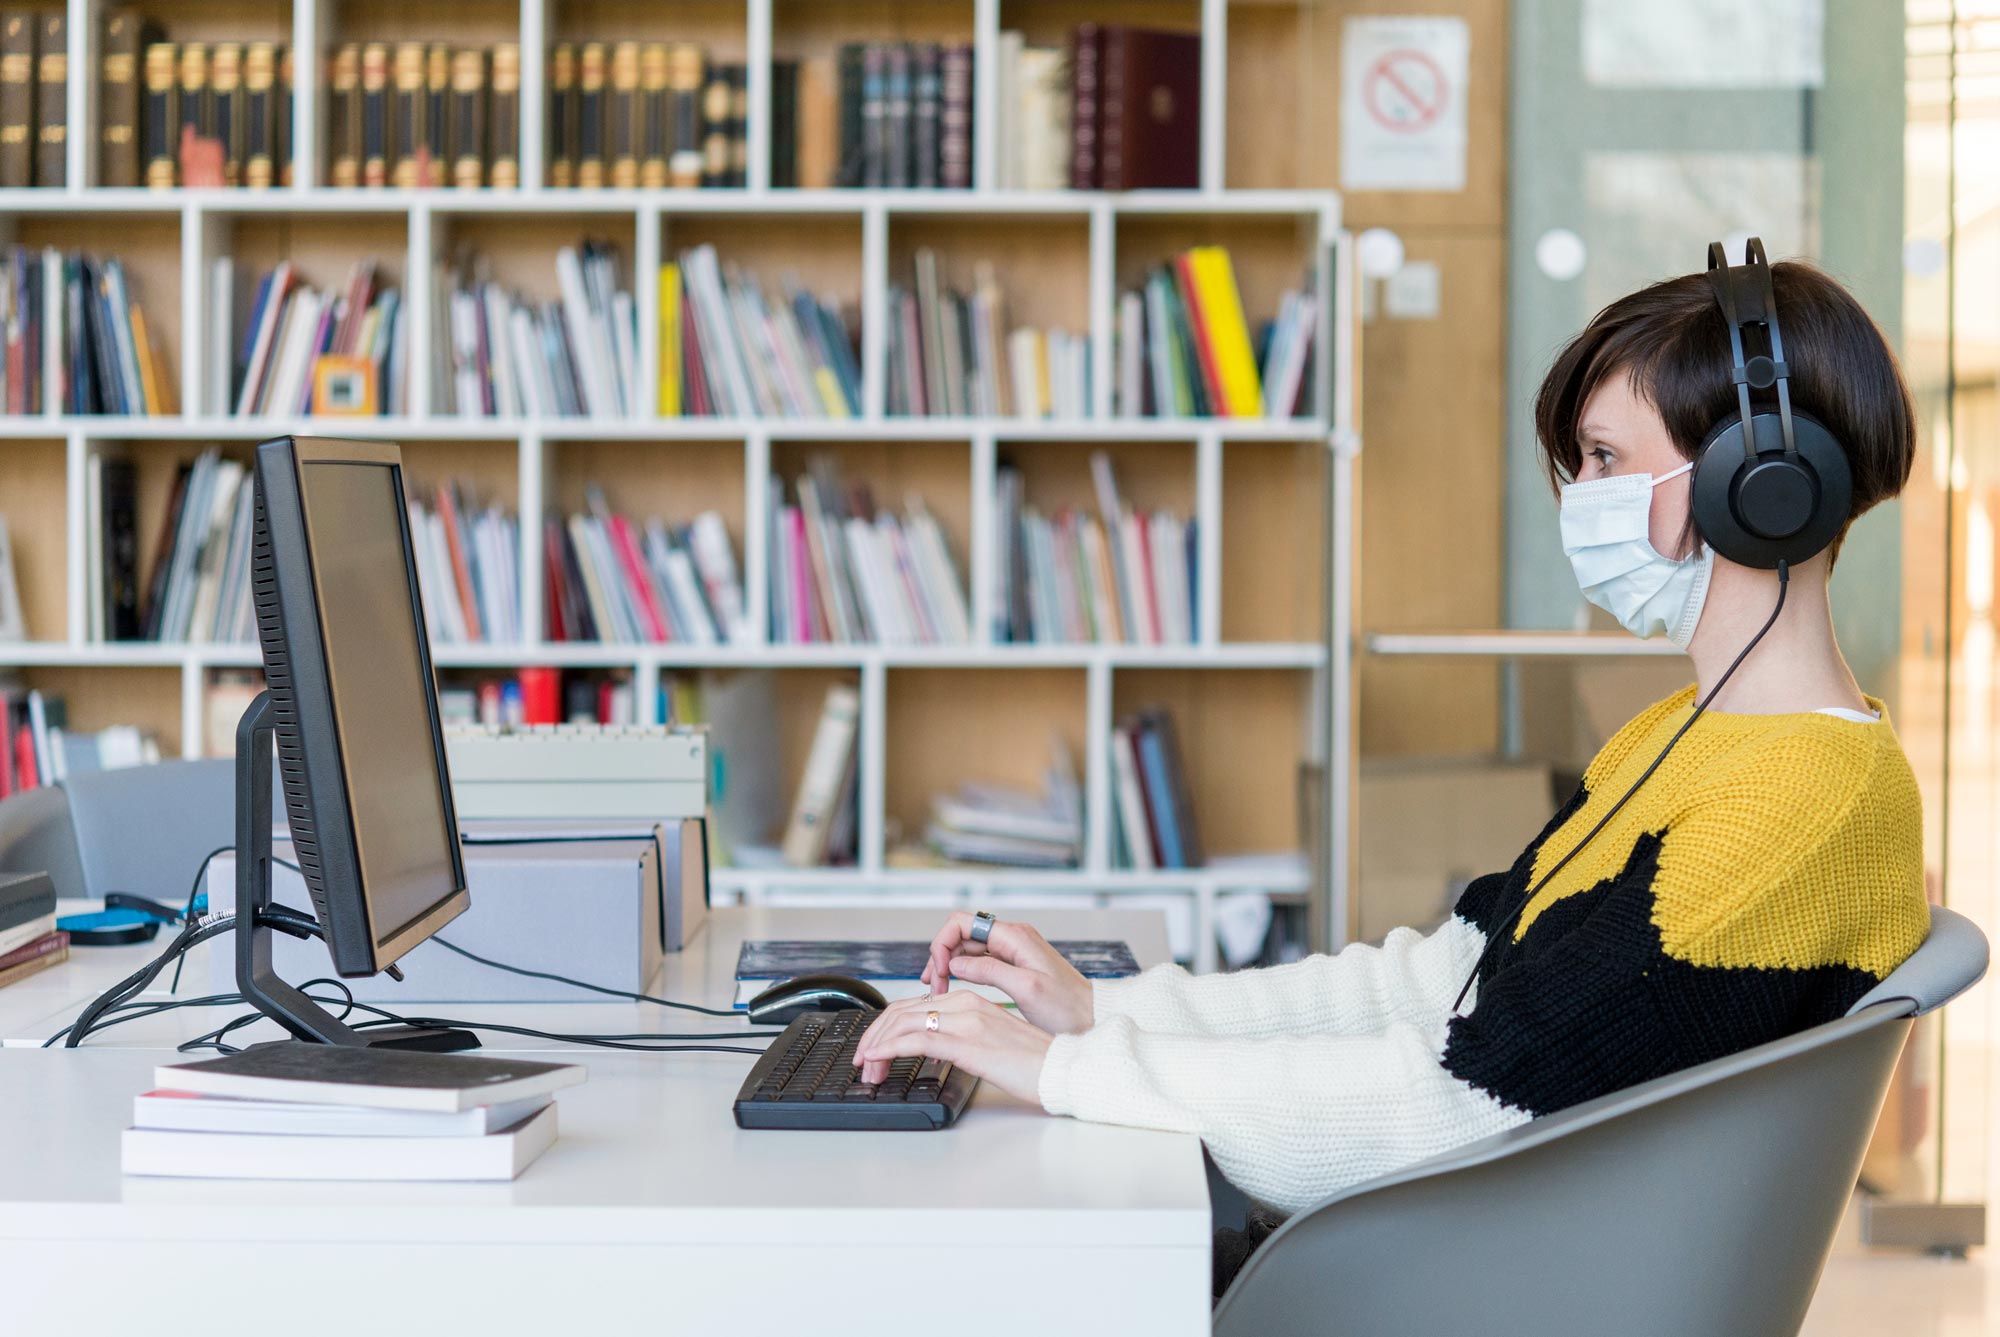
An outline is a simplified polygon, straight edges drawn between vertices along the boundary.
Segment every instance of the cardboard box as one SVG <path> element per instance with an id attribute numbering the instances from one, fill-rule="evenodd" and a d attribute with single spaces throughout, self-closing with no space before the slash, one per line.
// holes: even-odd
<path id="1" fill-rule="evenodd" d="M 629 992 L 646 992 L 662 965 L 669 916 L 679 925 L 675 947 L 700 930 L 705 916 L 704 885 L 689 886 L 680 877 L 663 877 L 662 851 L 669 848 L 665 829 L 654 840 L 639 836 L 583 842 L 483 845 L 467 841 L 464 852 L 470 907 L 441 932 L 450 942 L 484 957 Z M 384 975 L 344 981 L 358 999 L 395 1006 L 417 1003 L 600 1001 L 603 996 L 483 965 L 427 941 L 401 959 L 402 984 Z M 325 944 L 274 934 L 273 961 L 279 976 L 294 984 L 335 974 Z M 215 857 L 206 881 L 211 909 L 225 913 L 234 907 L 234 852 Z M 308 910 L 312 904 L 300 874 L 282 866 L 273 869 L 273 895 L 278 902 Z M 234 992 L 235 966 L 231 940 L 224 939 L 210 954 L 212 992 Z M 274 840 L 274 856 L 291 859 L 290 842 Z"/>
<path id="2" fill-rule="evenodd" d="M 1548 765 L 1481 758 L 1383 758 L 1362 761 L 1359 784 L 1359 938 L 1374 942 L 1399 925 L 1428 929 L 1443 921 L 1466 883 L 1478 876 L 1507 869 L 1546 824 L 1556 808 Z"/>

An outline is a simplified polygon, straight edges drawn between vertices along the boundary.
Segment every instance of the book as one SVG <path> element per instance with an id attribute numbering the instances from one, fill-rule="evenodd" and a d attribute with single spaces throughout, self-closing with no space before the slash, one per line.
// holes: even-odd
<path id="1" fill-rule="evenodd" d="M 294 109 L 293 92 L 293 59 L 291 46 L 285 45 L 279 48 L 274 97 L 274 154 L 277 165 L 277 185 L 286 186 L 292 185 L 292 142 Z"/>
<path id="2" fill-rule="evenodd" d="M 510 1129 L 549 1105 L 553 1097 L 545 1094 L 452 1112 L 438 1112 L 198 1095 L 185 1091 L 158 1089 L 134 1097 L 133 1127 L 197 1133 L 277 1135 L 296 1137 L 360 1137 L 443 1138 L 480 1137 Z"/>
<path id="3" fill-rule="evenodd" d="M 1070 43 L 1071 115 L 1069 119 L 1071 146 L 1068 186 L 1077 190 L 1093 190 L 1101 185 L 1101 166 L 1098 154 L 1102 129 L 1101 76 L 1103 49 L 1103 28 L 1096 23 L 1083 23 L 1074 28 Z"/>
<path id="4" fill-rule="evenodd" d="M 705 80 L 705 57 L 700 47 L 689 43 L 676 43 L 670 48 L 668 60 L 668 98 L 672 137 L 668 161 L 668 185 L 678 188 L 692 188 L 702 185 L 704 163 L 704 142 L 702 116 L 702 99 Z"/>
<path id="5" fill-rule="evenodd" d="M 556 1108 L 552 1103 L 509 1129 L 477 1137 L 325 1136 L 317 1137 L 189 1132 L 130 1127 L 121 1137 L 121 1169 L 129 1175 L 251 1179 L 422 1181 L 506 1181 L 516 1178 L 555 1141 L 557 1129 Z"/>
<path id="6" fill-rule="evenodd" d="M 388 43 L 370 42 L 362 47 L 360 70 L 360 183 L 367 187 L 382 187 L 389 184 L 391 95 Z"/>
<path id="7" fill-rule="evenodd" d="M 10 9 L 0 13 L 0 188 L 25 188 L 34 185 L 36 79 L 35 48 L 37 31 L 36 16 L 28 10 Z"/>
<path id="8" fill-rule="evenodd" d="M 605 141 L 607 54 L 605 43 L 592 41 L 581 44 L 578 60 L 577 146 L 575 157 L 575 185 L 584 188 L 599 188 L 605 185 Z"/>
<path id="9" fill-rule="evenodd" d="M 0 988 L 13 984 L 61 964 L 68 960 L 70 953 L 67 934 L 53 933 L 38 942 L 60 942 L 44 953 L 11 965 L 0 966 Z"/>
<path id="10" fill-rule="evenodd" d="M 969 781 L 951 792 L 934 795 L 923 841 L 933 855 L 950 862 L 1045 868 L 1076 867 L 1081 860 L 1083 837 L 1082 796 L 1069 746 L 1059 734 L 1051 734 L 1051 758 L 1039 793 L 1019 786 Z"/>
<path id="11" fill-rule="evenodd" d="M 218 1058 L 157 1066 L 154 1077 L 156 1087 L 199 1095 L 389 1109 L 451 1112 L 549 1094 L 585 1081 L 586 1070 L 580 1065 L 454 1054 L 285 1042 L 258 1046 Z"/>
<path id="12" fill-rule="evenodd" d="M 252 41 L 244 47 L 243 161 L 242 184 L 251 188 L 270 188 L 276 181 L 276 126 L 279 116 L 289 123 L 291 111 L 289 101 L 279 102 L 276 89 L 277 44 L 267 41 Z"/>
<path id="13" fill-rule="evenodd" d="M 947 189 L 971 189 L 973 174 L 972 166 L 974 121 L 973 83 L 974 73 L 974 54 L 972 46 L 960 44 L 943 48 L 941 58 L 937 185 Z"/>
<path id="14" fill-rule="evenodd" d="M 54 957 L 59 961 L 67 958 L 71 935 L 62 930 L 54 930 L 31 940 L 24 944 L 0 955 L 0 972 L 8 971 L 22 965 L 48 957 Z"/>
<path id="15" fill-rule="evenodd" d="M 210 73 L 213 137 L 221 146 L 222 185 L 230 187 L 241 186 L 246 146 L 245 107 L 243 81 L 244 47 L 239 42 L 219 42 L 213 48 Z"/>
<path id="16" fill-rule="evenodd" d="M 55 915 L 57 898 L 54 882 L 47 873 L 0 872 L 0 931 L 17 931 L 25 925 L 36 924 Z M 38 932 L 0 950 L 11 953 L 23 944 L 41 936 Z M 42 932 L 53 932 L 53 923 Z"/>
<path id="17" fill-rule="evenodd" d="M 39 14 L 37 34 L 34 185 L 38 187 L 63 187 L 67 178 L 67 16 L 63 10 Z"/>
<path id="18" fill-rule="evenodd" d="M 577 96 L 576 49 L 573 42 L 558 42 L 551 47 L 547 72 L 546 94 L 548 102 L 545 181 L 551 188 L 564 189 L 574 186 L 577 155 L 576 135 L 578 125 Z"/>
<path id="19" fill-rule="evenodd" d="M 927 989 L 919 980 L 929 961 L 929 943 L 918 941 L 851 941 L 745 940 L 739 949 L 735 1006 L 740 1008 L 772 985 L 807 974 L 838 974 L 872 983 L 890 1001 L 919 996 Z M 1061 940 L 1049 944 L 1087 979 L 1125 978 L 1139 973 L 1139 966 L 1128 944 L 1121 940 Z M 998 1003 L 1012 1001 L 995 987 L 952 981 L 951 990 L 968 990 Z"/>
<path id="20" fill-rule="evenodd" d="M 859 694 L 854 688 L 841 682 L 829 687 L 808 756 L 793 801 L 782 844 L 785 861 L 795 867 L 817 867 L 828 861 L 829 835 L 837 811 L 853 779 L 859 722 Z"/>
<path id="21" fill-rule="evenodd" d="M 423 150 L 420 156 L 420 186 L 441 187 L 447 183 L 451 148 L 449 117 L 451 105 L 451 48 L 443 42 L 432 42 L 427 46 L 425 55 L 424 116 Z"/>
<path id="22" fill-rule="evenodd" d="M 1094 186 L 1107 190 L 1198 188 L 1202 79 L 1200 34 L 1160 31 L 1113 24 L 1102 29 L 1098 76 L 1096 156 Z"/>
<path id="23" fill-rule="evenodd" d="M 771 130 L 769 182 L 772 189 L 795 188 L 800 185 L 800 154 L 801 140 L 800 107 L 801 61 L 780 59 L 772 61 L 770 68 Z"/>
<path id="24" fill-rule="evenodd" d="M 668 78 L 669 64 L 667 44 L 660 42 L 647 42 L 640 49 L 639 84 L 638 185 L 650 189 L 664 188 L 668 183 L 668 163 L 671 146 L 671 131 Z"/>
<path id="25" fill-rule="evenodd" d="M 0 642 L 19 642 L 29 639 L 12 550 L 11 538 L 4 515 L 0 515 Z"/>
<path id="26" fill-rule="evenodd" d="M 140 53 L 153 38 L 137 6 L 117 5 L 104 11 L 99 66 L 99 148 L 98 173 L 100 184 L 111 187 L 137 187 L 141 182 L 139 123 L 141 94 Z M 10 16 L 0 16 L 0 184 L 17 184 L 6 180 L 6 106 L 8 98 L 6 64 L 7 39 L 4 30 Z"/>
<path id="27" fill-rule="evenodd" d="M 408 189 L 426 184 L 427 140 L 426 46 L 421 41 L 398 42 L 394 48 L 392 73 L 393 93 L 391 104 L 393 125 L 390 179 L 396 187 Z"/>
<path id="28" fill-rule="evenodd" d="M 45 913 L 33 914 L 15 920 L 11 926 L 0 927 L 0 955 L 9 955 L 23 949 L 48 936 L 57 932 L 55 913 L 51 910 Z M 47 777 L 42 774 L 41 759 L 46 749 L 35 745 L 36 756 L 32 775 L 20 788 L 32 787 L 37 783 L 47 783 Z"/>
<path id="29" fill-rule="evenodd" d="M 336 47 L 330 67 L 326 108 L 328 124 L 328 184 L 340 188 L 358 187 L 361 183 L 361 45 L 355 42 L 345 42 Z"/>
<path id="30" fill-rule="evenodd" d="M 511 189 L 519 186 L 520 100 L 520 47 L 514 43 L 498 43 L 491 52 L 491 79 L 487 184 L 496 188 Z"/>
<path id="31" fill-rule="evenodd" d="M 701 186 L 712 188 L 725 187 L 730 184 L 730 125 L 732 98 L 729 70 L 721 64 L 711 63 L 707 67 L 701 93 Z"/>
<path id="32" fill-rule="evenodd" d="M 641 153 L 640 58 L 638 41 L 617 41 L 612 48 L 609 71 L 610 91 L 608 98 L 607 154 L 609 161 L 609 183 L 613 188 L 632 189 L 639 185 L 639 166 Z"/>
<path id="33" fill-rule="evenodd" d="M 144 90 L 141 112 L 142 152 L 145 184 L 151 189 L 172 188 L 178 182 L 179 110 L 178 49 L 172 42 L 152 42 L 145 47 Z"/>
<path id="34" fill-rule="evenodd" d="M 449 110 L 452 139 L 451 181 L 454 186 L 463 189 L 475 189 L 489 183 L 485 171 L 487 147 L 487 53 L 480 48 L 455 49 L 451 55 L 451 87 Z"/>

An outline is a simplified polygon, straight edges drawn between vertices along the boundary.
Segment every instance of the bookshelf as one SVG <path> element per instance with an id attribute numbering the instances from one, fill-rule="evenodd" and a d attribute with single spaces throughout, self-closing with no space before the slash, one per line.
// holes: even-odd
<path id="1" fill-rule="evenodd" d="M 221 32 L 238 20 L 294 46 L 293 184 L 266 189 L 32 189 L 0 192 L 0 239 L 78 247 L 126 260 L 186 412 L 160 417 L 0 416 L 0 512 L 9 516 L 32 640 L 0 646 L 0 671 L 69 694 L 72 718 L 139 723 L 172 755 L 201 754 L 206 687 L 221 673 L 259 664 L 254 646 L 89 642 L 85 475 L 93 453 L 123 454 L 138 463 L 141 553 L 149 555 L 175 462 L 211 444 L 242 460 L 257 441 L 286 432 L 396 440 L 414 482 L 459 480 L 522 516 L 522 643 L 438 646 L 434 658 L 447 680 L 531 664 L 606 669 L 630 680 L 644 720 L 665 677 L 684 669 L 774 675 L 783 792 L 790 796 L 828 683 L 851 682 L 861 691 L 859 865 L 847 869 L 718 869 L 721 897 L 775 902 L 1015 905 L 1129 898 L 1164 905 L 1190 925 L 1192 965 L 1216 966 L 1214 915 L 1221 898 L 1251 890 L 1311 906 L 1313 947 L 1343 942 L 1349 921 L 1352 737 L 1351 577 L 1356 505 L 1353 264 L 1337 194 L 1305 188 L 1234 189 L 1227 153 L 1293 131 L 1286 108 L 1233 94 L 1254 72 L 1232 70 L 1226 0 L 697 0 L 685 15 L 623 0 L 524 0 L 454 6 L 424 24 L 383 0 L 204 0 L 188 10 Z M 1003 25 L 1044 40 L 1086 17 L 1202 31 L 1202 189 L 1116 194 L 994 190 L 992 55 Z M 434 262 L 462 243 L 486 256 L 496 280 L 535 297 L 554 293 L 554 250 L 589 236 L 614 241 L 637 308 L 641 412 L 621 419 L 449 417 L 432 411 Z M 920 491 L 948 535 L 968 596 L 973 638 L 965 645 L 769 644 L 766 479 L 793 476 L 819 451 L 897 505 L 906 486 Z M 1198 608 L 1191 645 L 994 644 L 995 470 L 1018 466 L 1030 495 L 1051 504 L 1087 504 L 1091 450 L 1109 451 L 1128 499 L 1196 519 Z M 657 416 L 659 265 L 701 243 L 773 280 L 786 269 L 860 309 L 863 416 L 839 421 Z M 545 47 L 554 40 L 686 35 L 749 65 L 747 189 L 545 189 Z M 772 189 L 768 182 L 770 63 L 858 40 L 925 37 L 974 43 L 973 190 Z M 332 43 L 359 37 L 522 44 L 519 189 L 337 189 L 323 186 L 322 62 Z M 1168 419 L 1112 416 L 1117 296 L 1146 268 L 1196 243 L 1229 246 L 1253 321 L 1316 264 L 1320 315 L 1308 418 Z M 352 259 L 373 257 L 409 307 L 406 413 L 366 418 L 235 417 L 214 401 L 209 270 L 219 256 L 238 259 L 237 303 L 260 267 L 288 258 L 318 287 L 336 287 Z M 541 514 L 575 508 L 590 481 L 617 507 L 681 519 L 716 509 L 737 548 L 754 640 L 725 646 L 546 643 Z M 1070 420 L 885 415 L 885 298 L 919 247 L 935 248 L 953 278 L 983 262 L 1000 270 L 1013 323 L 1077 329 L 1092 342 L 1092 412 Z M 1085 861 L 1072 871 L 889 868 L 892 832 L 918 826 L 927 794 L 968 779 L 1036 780 L 1054 730 L 1071 745 L 1085 793 Z M 1202 869 L 1137 873 L 1111 866 L 1109 733 L 1122 711 L 1166 704 L 1180 722 L 1209 846 L 1218 857 L 1301 847 L 1302 863 L 1261 869 L 1225 857 Z M 70 183 L 94 182 L 98 2 L 70 0 Z"/>

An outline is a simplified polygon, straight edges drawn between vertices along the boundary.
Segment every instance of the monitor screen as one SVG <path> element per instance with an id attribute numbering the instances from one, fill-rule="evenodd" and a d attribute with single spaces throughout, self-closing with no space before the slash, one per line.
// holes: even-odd
<path id="1" fill-rule="evenodd" d="M 305 461 L 300 464 L 300 493 L 311 542 L 335 728 L 347 782 L 349 811 L 372 935 L 378 948 L 455 893 L 455 849 L 428 699 L 427 668 L 418 643 L 420 629 L 403 541 L 404 503 L 397 469 L 386 464 Z"/>

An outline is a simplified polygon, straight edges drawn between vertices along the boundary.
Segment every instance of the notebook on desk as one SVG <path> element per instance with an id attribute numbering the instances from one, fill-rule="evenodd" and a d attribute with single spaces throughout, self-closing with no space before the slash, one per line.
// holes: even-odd
<path id="1" fill-rule="evenodd" d="M 741 1009 L 771 985 L 807 974 L 837 974 L 870 982 L 890 1001 L 919 996 L 927 990 L 920 977 L 930 955 L 927 941 L 841 941 L 753 940 L 742 943 L 737 964 L 735 1006 Z M 1088 978 L 1115 978 L 1137 974 L 1140 968 L 1128 945 L 1121 940 L 1054 941 L 1051 945 Z M 964 989 L 1002 1004 L 1012 1002 L 1003 992 L 990 986 L 953 982 L 953 990 Z"/>

